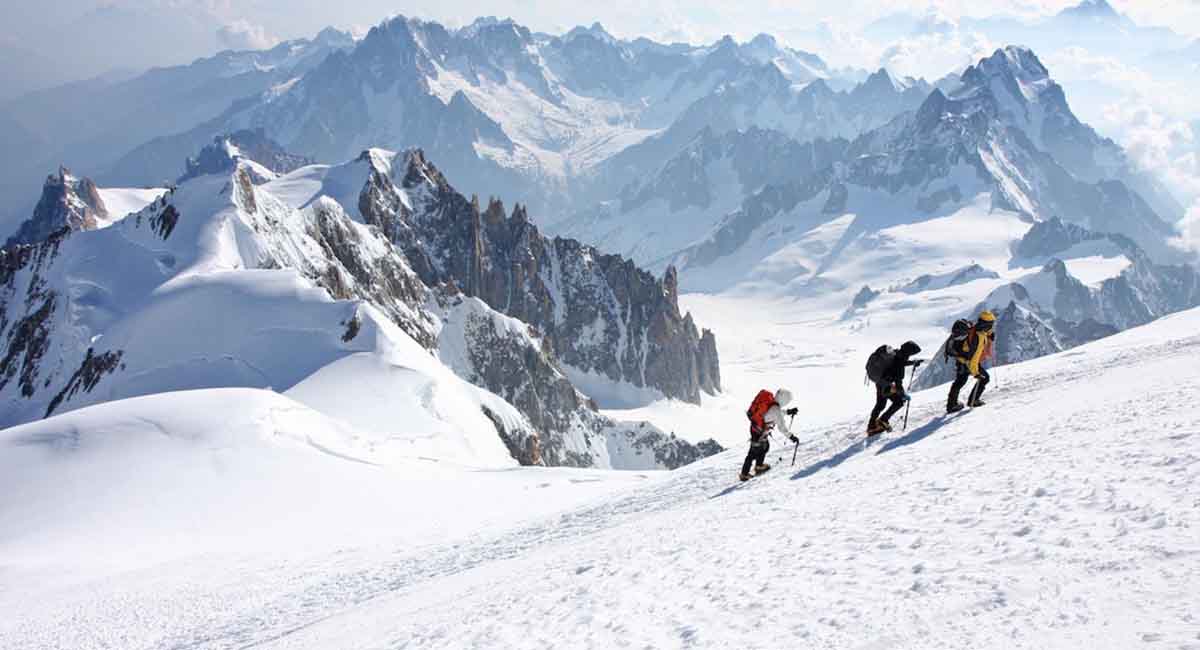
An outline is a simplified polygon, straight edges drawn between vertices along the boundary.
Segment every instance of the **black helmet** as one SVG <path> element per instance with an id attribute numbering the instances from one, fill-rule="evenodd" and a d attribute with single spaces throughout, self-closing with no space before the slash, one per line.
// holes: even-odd
<path id="1" fill-rule="evenodd" d="M 911 357 L 921 352 L 920 346 L 916 343 L 912 341 L 906 341 L 900 348 L 900 354 Z"/>

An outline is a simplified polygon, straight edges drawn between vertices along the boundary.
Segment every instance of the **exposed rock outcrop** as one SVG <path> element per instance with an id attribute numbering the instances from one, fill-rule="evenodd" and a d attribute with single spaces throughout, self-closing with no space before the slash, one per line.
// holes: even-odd
<path id="1" fill-rule="evenodd" d="M 451 283 L 500 311 L 532 325 L 543 334 L 558 359 L 575 370 L 613 382 L 656 390 L 668 397 L 698 402 L 702 393 L 720 391 L 719 365 L 714 342 L 701 343 L 713 333 L 699 331 L 689 315 L 681 314 L 678 305 L 678 277 L 673 267 L 659 280 L 619 256 L 607 255 L 571 239 L 544 237 L 531 222 L 524 207 L 517 204 L 508 216 L 500 200 L 491 200 L 486 208 L 458 193 L 418 149 L 391 157 L 379 152 L 366 152 L 362 158 L 371 162 L 371 172 L 358 203 L 364 221 L 380 227 L 413 263 L 413 268 L 427 284 Z"/>
<path id="2" fill-rule="evenodd" d="M 108 212 L 95 184 L 91 179 L 74 177 L 65 167 L 60 167 L 57 173 L 49 175 L 44 184 L 41 196 L 31 217 L 20 225 L 17 232 L 7 240 L 6 246 L 21 244 L 34 244 L 45 240 L 64 227 L 77 231 L 98 228 L 102 220 L 110 218 Z"/>

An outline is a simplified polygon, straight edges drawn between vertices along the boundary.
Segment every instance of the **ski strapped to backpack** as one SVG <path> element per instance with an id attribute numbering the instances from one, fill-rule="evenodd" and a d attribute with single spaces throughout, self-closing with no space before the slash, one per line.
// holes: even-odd
<path id="1" fill-rule="evenodd" d="M 767 424 L 765 421 L 765 416 L 772 406 L 777 404 L 774 394 L 767 390 L 763 389 L 758 392 L 746 414 L 750 421 L 751 425 L 751 436 L 756 439 L 767 431 Z"/>
<path id="2" fill-rule="evenodd" d="M 866 366 L 866 373 L 869 380 L 877 384 L 883 381 L 886 370 L 891 366 L 895 359 L 896 351 L 886 344 L 876 349 L 869 357 Z"/>

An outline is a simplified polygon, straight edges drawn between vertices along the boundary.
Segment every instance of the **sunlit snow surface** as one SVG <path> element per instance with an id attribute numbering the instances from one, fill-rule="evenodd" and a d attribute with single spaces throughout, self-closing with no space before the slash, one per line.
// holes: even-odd
<path id="1" fill-rule="evenodd" d="M 132 213 L 138 212 L 167 192 L 165 188 L 151 188 L 147 189 L 135 188 L 98 188 L 99 194 L 110 218 L 101 224 L 106 226 Z"/>
<path id="2" fill-rule="evenodd" d="M 860 419 L 803 415 L 795 467 L 785 446 L 771 455 L 774 471 L 743 486 L 734 479 L 741 447 L 673 473 L 518 470 L 488 473 L 424 460 L 384 469 L 336 450 L 354 447 L 340 426 L 282 396 L 251 390 L 200 391 L 108 404 L 0 433 L 0 557 L 5 558 L 0 645 L 6 648 L 264 647 L 269 648 L 724 647 L 1129 648 L 1150 640 L 1168 647 L 1190 647 L 1197 633 L 1191 594 L 1200 589 L 1197 499 L 1200 495 L 1200 417 L 1190 402 L 1200 387 L 1193 365 L 1200 348 L 1198 309 L 1059 355 L 1001 369 L 988 407 L 949 419 L 939 416 L 941 389 L 916 395 L 909 428 L 864 445 Z"/>

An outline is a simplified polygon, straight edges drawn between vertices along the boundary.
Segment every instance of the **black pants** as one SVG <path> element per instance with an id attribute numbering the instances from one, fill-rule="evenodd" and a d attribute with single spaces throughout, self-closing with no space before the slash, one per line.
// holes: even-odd
<path id="1" fill-rule="evenodd" d="M 967 365 L 957 361 L 956 366 L 956 375 L 948 397 L 948 407 L 958 403 L 960 391 L 969 380 L 971 376 Z M 989 375 L 985 369 L 981 367 L 979 373 L 978 380 L 968 399 L 968 403 L 972 403 L 980 399 L 990 379 Z"/>
<path id="2" fill-rule="evenodd" d="M 769 439 L 765 433 L 756 440 L 752 440 L 749 450 L 742 467 L 742 475 L 749 474 L 752 463 L 758 466 L 764 464 L 769 448 Z"/>
<path id="3" fill-rule="evenodd" d="M 876 402 L 874 408 L 871 413 L 870 422 L 874 423 L 879 419 L 882 411 L 882 422 L 888 422 L 893 415 L 903 407 L 905 394 L 902 388 L 897 388 L 896 393 L 889 395 L 891 384 L 876 384 Z M 893 404 L 884 413 L 884 408 L 889 398 Z"/>

